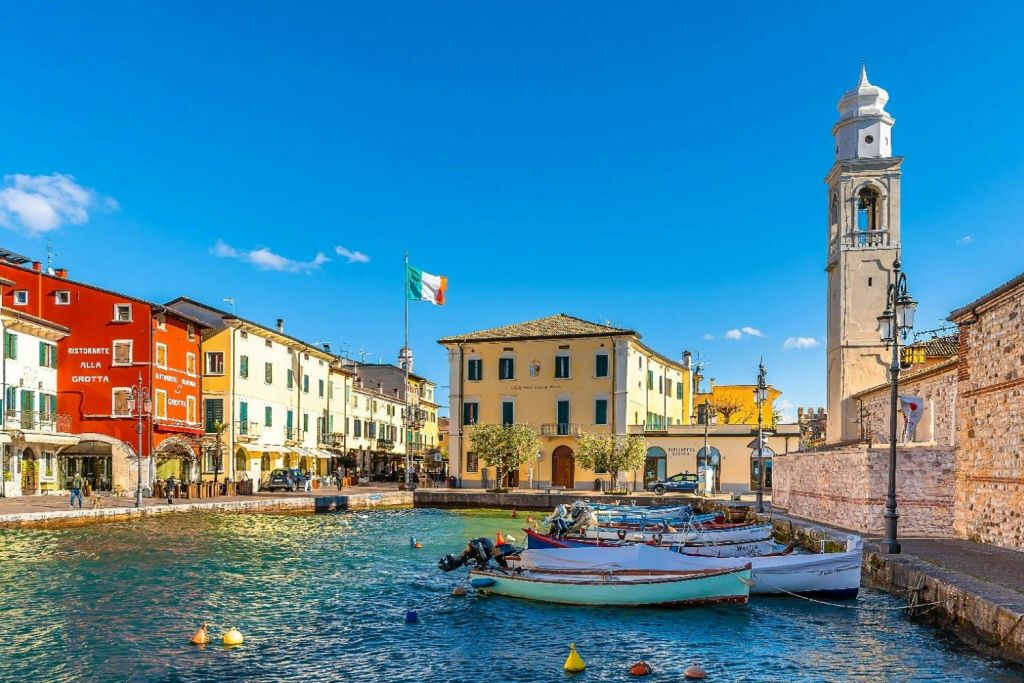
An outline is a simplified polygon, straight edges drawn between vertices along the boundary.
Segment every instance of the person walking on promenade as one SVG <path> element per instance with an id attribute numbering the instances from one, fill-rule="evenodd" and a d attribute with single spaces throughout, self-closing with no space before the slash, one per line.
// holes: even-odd
<path id="1" fill-rule="evenodd" d="M 73 477 L 69 504 L 71 508 L 74 508 L 76 498 L 77 498 L 79 509 L 82 509 L 83 501 L 82 491 L 84 487 L 84 480 L 80 473 L 76 473 Z"/>
<path id="2" fill-rule="evenodd" d="M 336 468 L 334 473 L 338 491 L 341 491 L 343 487 L 343 475 L 342 470 L 340 466 L 336 467 Z"/>
<path id="3" fill-rule="evenodd" d="M 173 504 L 173 495 L 176 484 L 175 476 L 171 474 L 166 481 L 165 485 L 165 489 L 167 500 L 167 504 Z"/>
<path id="4" fill-rule="evenodd" d="M 304 473 L 304 491 L 311 492 L 312 476 L 313 476 L 311 470 L 307 469 Z"/>

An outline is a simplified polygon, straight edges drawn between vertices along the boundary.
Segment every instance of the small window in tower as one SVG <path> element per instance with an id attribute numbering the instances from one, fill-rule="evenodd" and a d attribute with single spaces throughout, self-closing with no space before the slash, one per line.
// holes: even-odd
<path id="1" fill-rule="evenodd" d="M 874 142 L 874 138 L 872 135 L 869 135 L 865 136 L 865 141 L 868 145 Z"/>
<path id="2" fill-rule="evenodd" d="M 869 277 L 867 283 L 870 288 L 872 285 L 872 277 Z"/>

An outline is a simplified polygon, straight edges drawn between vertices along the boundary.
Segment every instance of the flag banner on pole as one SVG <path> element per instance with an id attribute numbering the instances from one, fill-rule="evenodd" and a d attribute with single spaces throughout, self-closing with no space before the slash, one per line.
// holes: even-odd
<path id="1" fill-rule="evenodd" d="M 430 274 L 411 266 L 407 266 L 407 276 L 406 280 L 407 298 L 411 300 L 419 300 L 428 301 L 436 305 L 444 305 L 446 296 L 447 278 L 443 276 Z"/>
<path id="2" fill-rule="evenodd" d="M 923 414 L 924 408 L 924 402 L 921 397 L 905 395 L 900 395 L 900 407 L 904 415 L 906 421 L 905 425 L 904 444 L 908 443 L 912 441 L 918 424 Z"/>

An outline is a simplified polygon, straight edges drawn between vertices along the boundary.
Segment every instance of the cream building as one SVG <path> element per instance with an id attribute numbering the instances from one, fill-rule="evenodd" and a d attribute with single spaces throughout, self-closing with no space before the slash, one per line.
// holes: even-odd
<path id="1" fill-rule="evenodd" d="M 897 258 L 900 245 L 900 187 L 902 158 L 892 156 L 892 117 L 884 110 L 889 97 L 886 91 L 868 82 L 866 71 L 862 68 L 859 85 L 842 95 L 839 105 L 840 118 L 834 127 L 836 161 L 826 176 L 828 217 L 826 267 L 828 282 L 827 309 L 827 441 L 833 443 L 858 439 L 860 432 L 855 394 L 887 381 L 888 354 L 879 338 L 877 318 L 886 308 L 886 297 L 893 261 Z"/>
<path id="2" fill-rule="evenodd" d="M 323 476 L 330 473 L 337 439 L 331 427 L 332 401 L 343 401 L 349 373 L 341 367 L 339 359 L 325 349 L 285 334 L 283 319 L 271 328 L 186 298 L 178 298 L 167 306 L 211 325 L 202 340 L 203 398 L 203 419 L 206 431 L 202 471 L 205 478 L 221 476 L 237 481 L 263 482 L 274 468 L 295 467 Z M 218 463 L 216 427 L 218 421 L 228 426 L 219 439 L 223 456 Z"/>
<path id="3" fill-rule="evenodd" d="M 659 430 L 690 424 L 693 413 L 691 356 L 686 352 L 678 362 L 647 347 L 637 332 L 561 314 L 531 321 L 439 339 L 450 355 L 450 407 L 449 440 L 450 472 L 465 487 L 488 487 L 496 482 L 496 471 L 475 457 L 468 435 L 470 426 L 479 423 L 518 423 L 533 426 L 543 441 L 536 461 L 513 473 L 513 485 L 560 486 L 590 490 L 601 475 L 578 468 L 573 455 L 580 433 L 625 434 L 632 429 Z"/>

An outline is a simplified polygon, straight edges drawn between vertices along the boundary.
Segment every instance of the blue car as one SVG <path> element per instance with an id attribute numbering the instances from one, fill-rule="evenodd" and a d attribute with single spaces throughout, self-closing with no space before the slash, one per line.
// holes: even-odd
<path id="1" fill-rule="evenodd" d="M 672 476 L 660 481 L 652 481 L 647 484 L 646 488 L 658 495 L 663 495 L 667 492 L 682 493 L 691 493 L 695 492 L 698 486 L 698 478 L 697 474 L 681 473 Z"/>

